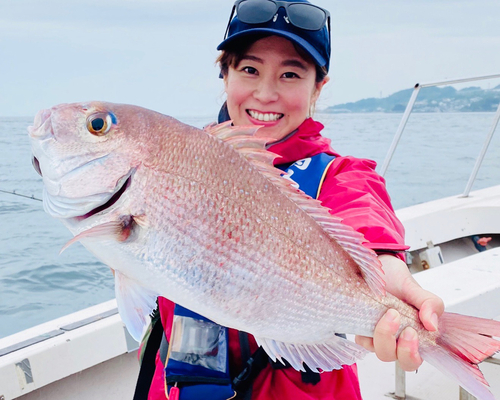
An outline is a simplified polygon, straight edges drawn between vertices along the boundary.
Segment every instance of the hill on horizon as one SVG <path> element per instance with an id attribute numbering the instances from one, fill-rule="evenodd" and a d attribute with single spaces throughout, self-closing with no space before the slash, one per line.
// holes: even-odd
<path id="1" fill-rule="evenodd" d="M 414 106 L 413 112 L 495 112 L 500 102 L 500 84 L 492 89 L 484 89 L 474 86 L 465 88 L 458 90 L 451 86 L 441 87 L 427 87 L 421 88 Z M 403 113 L 414 89 L 404 89 L 384 98 L 368 98 L 353 102 L 335 105 L 327 108 L 322 112 L 329 113 L 340 113 L 344 112 L 361 113 L 379 112 L 396 113 Z"/>

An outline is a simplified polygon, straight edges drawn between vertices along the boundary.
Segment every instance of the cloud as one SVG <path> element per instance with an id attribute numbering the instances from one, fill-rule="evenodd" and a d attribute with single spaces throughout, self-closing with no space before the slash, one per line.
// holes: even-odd
<path id="1" fill-rule="evenodd" d="M 215 114 L 221 102 L 222 85 L 214 62 L 217 55 L 216 47 L 222 39 L 233 0 L 90 0 L 83 2 L 55 0 L 0 0 L 0 57 L 10 61 L 0 63 L 0 115 L 32 115 L 40 108 L 63 102 L 97 99 L 138 104 L 174 115 Z M 496 73 L 500 65 L 500 34 L 497 18 L 500 13 L 500 2 L 487 0 L 470 1 L 454 0 L 389 0 L 374 2 L 363 1 L 317 0 L 316 4 L 328 8 L 332 16 L 332 57 L 331 80 L 323 92 L 319 107 L 387 94 L 411 86 L 417 81 L 435 81 L 449 78 Z"/>

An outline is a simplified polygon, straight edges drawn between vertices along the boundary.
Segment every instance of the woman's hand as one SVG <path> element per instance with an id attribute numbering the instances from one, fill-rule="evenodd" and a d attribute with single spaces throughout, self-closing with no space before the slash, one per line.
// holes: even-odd
<path id="1" fill-rule="evenodd" d="M 356 342 L 370 351 L 375 352 L 378 358 L 383 361 L 399 361 L 401 368 L 406 371 L 414 371 L 421 365 L 423 361 L 418 352 L 418 336 L 416 331 L 410 327 L 405 328 L 397 340 L 395 336 L 399 329 L 400 321 L 399 313 L 393 309 L 389 309 L 376 326 L 373 338 L 361 336 L 356 336 Z M 386 290 L 395 296 L 419 309 L 419 317 L 425 328 L 430 331 L 436 331 L 438 323 L 438 317 L 444 312 L 444 303 L 439 297 L 421 288 L 411 275 L 406 264 L 398 258 L 388 255 L 382 255 L 378 257 L 382 263 L 385 272 Z"/>

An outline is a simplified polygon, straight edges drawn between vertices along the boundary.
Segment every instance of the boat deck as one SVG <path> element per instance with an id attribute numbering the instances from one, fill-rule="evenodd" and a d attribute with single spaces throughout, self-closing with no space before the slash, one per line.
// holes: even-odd
<path id="1" fill-rule="evenodd" d="M 410 372 L 406 373 L 406 400 L 459 400 L 459 387 L 455 381 L 439 372 L 435 368 L 429 364 L 424 362 L 417 372 Z M 398 398 L 394 396 L 395 389 L 395 381 L 396 371 L 394 363 L 385 363 L 378 360 L 374 354 L 369 354 L 365 359 L 358 363 L 358 370 L 361 388 L 362 396 L 364 400 L 386 400 L 389 398 Z M 495 398 L 500 399 L 500 366 L 489 362 L 483 362 L 480 366 L 481 370 L 490 384 L 490 388 Z"/>

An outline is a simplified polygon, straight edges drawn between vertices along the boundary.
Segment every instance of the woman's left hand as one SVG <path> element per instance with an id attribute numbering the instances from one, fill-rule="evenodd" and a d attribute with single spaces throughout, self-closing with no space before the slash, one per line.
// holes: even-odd
<path id="1" fill-rule="evenodd" d="M 397 340 L 395 336 L 399 330 L 400 322 L 400 315 L 395 309 L 389 309 L 376 326 L 373 338 L 361 336 L 356 336 L 356 342 L 370 351 L 375 352 L 378 358 L 383 361 L 399 361 L 401 368 L 406 371 L 414 371 L 423 363 L 418 351 L 418 336 L 416 331 L 410 327 L 405 328 Z M 388 255 L 382 255 L 378 257 L 382 263 L 385 274 L 386 284 L 386 290 L 395 296 L 419 309 L 419 317 L 425 328 L 430 331 L 437 331 L 438 317 L 444 312 L 444 302 L 437 296 L 421 288 L 411 275 L 406 264 L 398 258 Z"/>

